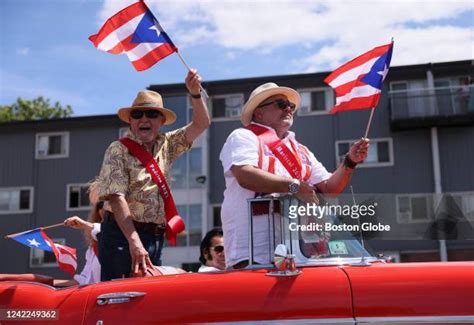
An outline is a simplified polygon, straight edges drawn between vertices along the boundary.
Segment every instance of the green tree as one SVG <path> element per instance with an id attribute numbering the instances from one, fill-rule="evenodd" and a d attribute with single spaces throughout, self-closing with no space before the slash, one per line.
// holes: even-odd
<path id="1" fill-rule="evenodd" d="M 41 96 L 32 100 L 27 100 L 19 98 L 12 105 L 0 106 L 0 122 L 22 121 L 31 120 L 52 119 L 70 117 L 73 113 L 72 107 L 68 105 L 65 107 L 61 106 L 59 102 L 55 102 L 53 106 L 50 103 L 50 99 L 45 99 Z"/>

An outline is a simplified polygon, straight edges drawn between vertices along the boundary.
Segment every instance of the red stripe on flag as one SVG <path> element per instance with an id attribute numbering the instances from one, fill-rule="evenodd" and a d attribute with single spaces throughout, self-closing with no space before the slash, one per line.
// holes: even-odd
<path id="1" fill-rule="evenodd" d="M 145 4 L 141 1 L 140 1 L 125 8 L 107 20 L 98 33 L 89 37 L 89 40 L 97 47 L 99 43 L 103 41 L 108 35 L 112 33 L 123 25 L 137 16 L 144 13 L 148 10 Z"/>
<path id="2" fill-rule="evenodd" d="M 131 62 L 137 71 L 142 71 L 148 69 L 160 60 L 175 52 L 176 48 L 172 44 L 166 43 L 154 49 L 138 60 Z"/>
<path id="3" fill-rule="evenodd" d="M 324 82 L 328 84 L 333 80 L 343 73 L 347 71 L 364 63 L 372 58 L 380 56 L 387 52 L 392 45 L 392 43 L 377 47 L 368 52 L 367 52 L 356 58 L 344 64 L 332 72 L 329 76 L 324 79 Z"/>
<path id="4" fill-rule="evenodd" d="M 132 34 L 117 44 L 116 46 L 106 52 L 113 54 L 120 54 L 131 50 L 140 44 L 141 43 L 132 43 L 133 34 Z"/>
<path id="5" fill-rule="evenodd" d="M 336 97 L 339 97 L 344 95 L 350 92 L 353 88 L 366 85 L 367 84 L 360 81 L 365 75 L 364 73 L 363 75 L 361 75 L 356 79 L 349 82 L 333 89 L 336 95 Z"/>
<path id="6" fill-rule="evenodd" d="M 346 102 L 341 103 L 340 105 L 334 106 L 330 112 L 332 114 L 333 114 L 340 111 L 355 110 L 365 109 L 374 107 L 375 105 L 378 101 L 380 97 L 380 93 L 375 95 L 364 97 L 360 97 L 354 98 Z"/>

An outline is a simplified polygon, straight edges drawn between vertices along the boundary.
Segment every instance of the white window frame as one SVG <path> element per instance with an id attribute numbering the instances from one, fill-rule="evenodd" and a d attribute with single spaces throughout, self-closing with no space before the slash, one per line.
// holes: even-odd
<path id="1" fill-rule="evenodd" d="M 240 120 L 241 113 L 237 116 L 233 117 L 213 117 L 214 109 L 212 102 L 213 102 L 213 99 L 223 98 L 234 97 L 239 96 L 240 97 L 242 101 L 242 105 L 240 113 L 242 112 L 243 107 L 245 103 L 245 98 L 243 93 L 227 93 L 229 94 L 211 95 L 209 99 L 209 105 L 211 108 L 210 110 L 211 114 L 211 118 L 213 122 L 233 121 Z"/>
<path id="2" fill-rule="evenodd" d="M 126 132 L 131 128 L 129 127 L 120 127 L 118 131 L 118 137 L 119 139 L 123 137 L 125 137 Z"/>
<path id="3" fill-rule="evenodd" d="M 411 211 L 410 213 L 409 220 L 405 220 L 405 218 L 401 218 L 400 213 L 400 208 L 399 199 L 402 197 L 406 197 L 410 198 L 410 208 L 411 206 L 411 198 L 416 198 L 423 197 L 427 199 L 427 209 L 434 213 L 433 200 L 433 193 L 408 193 L 406 194 L 398 194 L 395 196 L 396 204 L 396 208 L 397 222 L 400 224 L 410 224 L 425 223 L 433 221 L 433 215 L 428 215 L 426 219 L 420 219 L 414 220 Z M 431 207 L 430 204 L 430 196 L 431 198 Z"/>
<path id="4" fill-rule="evenodd" d="M 390 82 L 389 86 L 390 90 L 389 94 L 398 93 L 405 93 L 409 92 L 409 86 L 408 81 L 402 80 L 398 81 L 394 81 Z M 395 84 L 404 84 L 406 85 L 406 89 L 404 90 L 393 90 L 393 85 L 397 85 Z"/>
<path id="5" fill-rule="evenodd" d="M 35 158 L 38 159 L 48 159 L 67 158 L 69 157 L 70 137 L 70 132 L 66 131 L 61 131 L 63 132 L 48 132 L 36 133 L 35 150 Z M 41 136 L 58 136 L 56 135 L 64 136 L 65 138 L 64 145 L 65 143 L 65 153 L 63 154 L 44 155 L 39 155 L 39 140 Z"/>
<path id="6" fill-rule="evenodd" d="M 29 209 L 25 210 L 5 211 L 0 211 L 0 215 L 22 214 L 25 214 L 32 213 L 34 209 L 33 205 L 34 203 L 34 188 L 31 186 L 21 186 L 19 187 L 4 187 L 0 188 L 1 191 L 15 191 L 28 190 L 30 191 L 29 204 Z"/>
<path id="7" fill-rule="evenodd" d="M 304 116 L 321 115 L 328 114 L 334 104 L 334 93 L 330 87 L 315 87 L 311 88 L 304 88 L 298 89 L 297 88 L 298 94 L 299 92 L 301 97 L 301 92 L 307 92 L 324 91 L 325 95 L 325 110 L 319 111 L 302 112 L 301 107 L 298 109 L 297 114 L 299 116 Z"/>
<path id="8" fill-rule="evenodd" d="M 394 166 L 394 158 L 393 139 L 389 137 L 383 138 L 370 138 L 370 146 L 373 146 L 379 142 L 383 142 L 388 141 L 389 158 L 389 162 L 366 162 L 362 163 L 357 166 L 359 168 L 385 167 Z M 341 163 L 339 159 L 340 155 L 345 154 L 345 153 L 339 154 L 339 144 L 344 143 L 349 143 L 349 146 L 360 139 L 353 139 L 349 140 L 335 140 L 335 151 L 336 167 Z"/>
<path id="9" fill-rule="evenodd" d="M 90 185 L 87 183 L 73 183 L 71 184 L 67 184 L 66 187 L 66 211 L 86 211 L 90 209 L 91 208 L 90 203 L 87 207 L 83 207 L 71 208 L 70 205 L 70 194 L 71 188 L 75 186 L 83 187 L 87 187 Z"/>
<path id="10" fill-rule="evenodd" d="M 33 262 L 33 258 L 41 258 L 41 260 L 44 260 L 44 255 L 46 251 L 33 248 L 30 248 L 29 261 L 29 267 L 32 268 L 51 268 L 59 266 L 57 261 L 49 263 L 45 263 L 41 262 L 40 264 L 34 264 Z M 66 245 L 66 241 L 65 238 L 52 238 L 52 242 L 60 244 L 62 245 Z M 49 253 L 54 254 L 53 252 L 49 252 Z M 39 256 L 36 255 L 38 254 Z"/>

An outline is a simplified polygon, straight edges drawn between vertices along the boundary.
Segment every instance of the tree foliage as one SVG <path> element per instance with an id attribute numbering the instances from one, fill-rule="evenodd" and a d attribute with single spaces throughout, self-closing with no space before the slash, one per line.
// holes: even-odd
<path id="1" fill-rule="evenodd" d="M 45 99 L 41 96 L 32 100 L 27 100 L 19 98 L 12 105 L 0 106 L 0 122 L 22 121 L 31 120 L 53 119 L 69 117 L 74 113 L 70 105 L 63 107 L 59 102 L 55 102 L 52 106 L 49 99 Z"/>

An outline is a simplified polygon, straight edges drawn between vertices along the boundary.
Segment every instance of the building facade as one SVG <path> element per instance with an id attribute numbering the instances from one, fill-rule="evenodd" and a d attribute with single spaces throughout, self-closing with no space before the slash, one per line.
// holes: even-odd
<path id="1" fill-rule="evenodd" d="M 474 154 L 474 92 L 472 84 L 473 66 L 471 60 L 432 64 L 392 67 L 385 83 L 381 99 L 376 109 L 369 134 L 371 145 L 367 161 L 356 169 L 351 183 L 358 200 L 378 201 L 377 214 L 393 226 L 392 237 L 368 236 L 368 242 L 376 251 L 390 254 L 400 261 L 474 259 L 472 228 L 474 221 L 474 173 L 470 172 Z M 371 110 L 363 110 L 328 114 L 334 102 L 333 91 L 322 82 L 329 72 L 206 82 L 202 85 L 208 91 L 212 125 L 195 143 L 192 150 L 176 161 L 173 167 L 171 187 L 180 213 L 186 221 L 187 231 L 178 238 L 178 247 L 164 247 L 164 264 L 193 268 L 198 261 L 200 241 L 208 229 L 220 224 L 220 207 L 225 186 L 219 154 L 225 140 L 232 130 L 241 126 L 239 118 L 241 109 L 253 89 L 267 81 L 298 89 L 302 98 L 302 105 L 296 116 L 293 128 L 299 141 L 307 146 L 330 172 L 334 170 L 352 142 L 363 135 Z M 89 204 L 86 192 L 88 182 L 99 172 L 105 150 L 110 143 L 123 135 L 128 126 L 113 115 L 97 116 L 0 124 L 0 226 L 2 236 L 32 228 L 59 223 L 72 214 L 87 218 Z M 53 257 L 41 251 L 30 250 L 11 240 L 0 240 L 1 273 L 39 273 L 60 276 Z M 191 118 L 192 110 L 184 84 L 152 85 L 148 88 L 160 92 L 166 105 L 177 112 L 178 119 L 173 128 L 185 125 Z M 83 266 L 85 246 L 81 232 L 62 227 L 47 230 L 49 237 L 78 249 L 79 267 Z M 342 195 L 341 202 L 350 197 Z M 446 205 L 450 215 L 446 218 Z"/>

